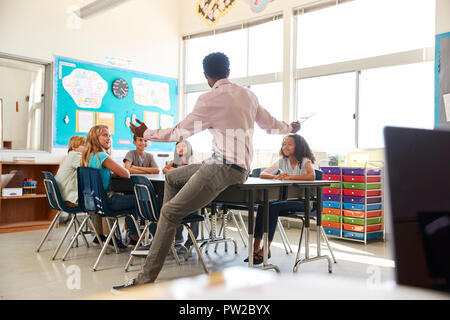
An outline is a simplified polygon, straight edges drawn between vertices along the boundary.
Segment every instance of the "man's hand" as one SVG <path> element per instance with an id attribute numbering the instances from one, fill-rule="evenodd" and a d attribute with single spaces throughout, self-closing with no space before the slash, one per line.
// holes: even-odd
<path id="1" fill-rule="evenodd" d="M 130 128 L 134 136 L 135 135 L 137 137 L 143 137 L 144 133 L 147 129 L 147 126 L 142 122 L 136 118 L 136 122 L 140 124 L 140 126 L 136 126 L 132 123 L 130 123 Z"/>
<path id="2" fill-rule="evenodd" d="M 295 133 L 299 131 L 301 127 L 301 125 L 299 121 L 293 121 L 295 122 L 291 122 L 290 127 L 291 125 L 292 129 L 291 133 Z"/>

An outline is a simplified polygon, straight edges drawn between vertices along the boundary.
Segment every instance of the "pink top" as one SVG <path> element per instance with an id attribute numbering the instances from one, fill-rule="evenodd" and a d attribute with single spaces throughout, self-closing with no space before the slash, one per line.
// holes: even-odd
<path id="1" fill-rule="evenodd" d="M 181 137 L 186 138 L 207 129 L 211 132 L 213 139 L 212 150 L 230 162 L 249 170 L 253 155 L 252 141 L 255 122 L 269 134 L 286 134 L 292 131 L 292 127 L 285 122 L 279 121 L 270 115 L 268 111 L 261 107 L 255 94 L 248 89 L 232 83 L 227 79 L 220 79 L 214 85 L 212 90 L 200 96 L 192 112 L 183 120 L 172 128 L 152 130 L 147 129 L 144 134 L 144 138 L 161 142 L 174 142 L 179 141 Z"/>

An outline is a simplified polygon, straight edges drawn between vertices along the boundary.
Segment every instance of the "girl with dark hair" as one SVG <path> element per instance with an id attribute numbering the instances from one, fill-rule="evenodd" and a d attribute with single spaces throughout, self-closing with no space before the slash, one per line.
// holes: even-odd
<path id="1" fill-rule="evenodd" d="M 283 138 L 282 146 L 280 150 L 280 154 L 281 158 L 271 166 L 261 173 L 260 178 L 265 179 L 292 180 L 315 180 L 315 173 L 312 165 L 315 161 L 315 158 L 305 139 L 301 136 L 296 134 L 291 134 Z M 269 248 L 274 236 L 277 225 L 279 215 L 286 212 L 297 211 L 304 211 L 304 203 L 293 201 L 269 201 Z M 254 253 L 253 262 L 255 265 L 263 263 L 263 249 L 260 248 L 263 232 L 263 214 L 264 206 L 258 206 L 254 235 L 255 239 L 254 244 Z M 268 256 L 270 259 L 270 250 Z M 248 262 L 248 257 L 245 261 Z"/>
<path id="2" fill-rule="evenodd" d="M 163 169 L 164 174 L 168 171 L 175 168 L 193 163 L 193 152 L 191 144 L 186 140 L 177 141 L 174 152 L 174 157 L 173 161 L 169 162 Z"/>

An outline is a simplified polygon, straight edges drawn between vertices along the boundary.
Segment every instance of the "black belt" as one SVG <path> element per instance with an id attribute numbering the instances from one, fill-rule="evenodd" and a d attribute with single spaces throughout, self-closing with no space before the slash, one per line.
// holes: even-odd
<path id="1" fill-rule="evenodd" d="M 227 162 L 228 161 L 219 155 L 215 153 L 213 153 L 212 156 L 213 159 L 220 161 L 225 165 L 241 172 L 247 175 L 247 176 L 249 175 L 249 171 L 235 164 Z"/>

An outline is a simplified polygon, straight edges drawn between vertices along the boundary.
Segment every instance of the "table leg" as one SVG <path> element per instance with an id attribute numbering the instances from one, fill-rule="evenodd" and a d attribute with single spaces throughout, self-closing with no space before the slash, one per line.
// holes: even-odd
<path id="1" fill-rule="evenodd" d="M 268 244 L 268 240 L 269 218 L 269 209 L 268 190 L 264 188 L 264 209 L 263 214 L 264 212 L 263 223 L 263 232 L 264 230 L 263 237 L 263 267 L 260 268 L 264 270 L 271 269 L 275 269 L 277 273 L 280 273 L 278 266 L 272 264 L 268 264 L 268 252 L 269 248 Z"/>
<path id="2" fill-rule="evenodd" d="M 249 198 L 248 207 L 249 211 L 248 212 L 248 236 L 249 234 L 248 241 L 248 267 L 253 267 L 253 248 L 254 226 L 254 194 L 252 190 L 251 189 L 248 193 Z"/>

